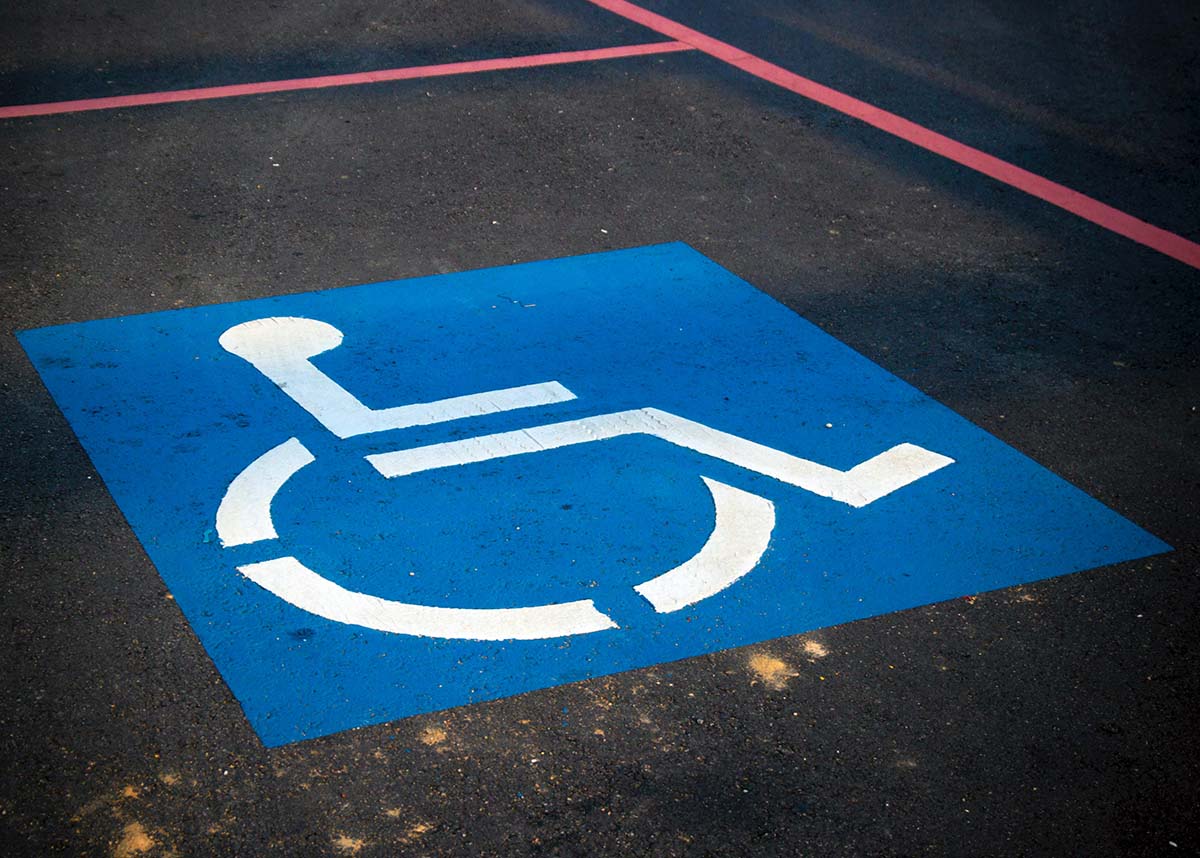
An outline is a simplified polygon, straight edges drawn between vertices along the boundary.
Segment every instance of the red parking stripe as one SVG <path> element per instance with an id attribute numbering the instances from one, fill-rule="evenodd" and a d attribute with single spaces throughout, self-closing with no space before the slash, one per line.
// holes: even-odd
<path id="1" fill-rule="evenodd" d="M 692 46 L 675 41 L 605 48 L 392 69 L 336 75 L 189 89 L 36 104 L 0 107 L 0 119 L 35 116 L 222 98 L 269 93 L 365 84 L 372 83 L 582 62 L 692 50 Z"/>
<path id="2" fill-rule="evenodd" d="M 1083 194 L 884 110 L 806 78 L 625 0 L 588 0 L 593 4 L 695 48 L 755 76 L 791 91 L 1034 196 L 1105 228 L 1193 267 L 1200 268 L 1200 244 L 1150 224 Z"/>

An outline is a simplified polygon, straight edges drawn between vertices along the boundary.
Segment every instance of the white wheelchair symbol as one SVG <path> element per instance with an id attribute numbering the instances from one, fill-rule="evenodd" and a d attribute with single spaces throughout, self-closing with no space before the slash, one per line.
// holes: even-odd
<path id="1" fill-rule="evenodd" d="M 651 436 L 853 507 L 863 507 L 954 462 L 950 458 L 912 444 L 899 444 L 843 472 L 653 408 L 642 408 L 365 456 L 366 460 L 386 479 L 637 434 Z M 275 317 L 245 322 L 227 330 L 218 340 L 224 349 L 246 360 L 340 439 L 392 429 L 419 426 L 573 400 L 575 396 L 557 380 L 386 409 L 370 409 L 311 363 L 310 358 L 341 345 L 343 333 L 327 323 L 307 318 Z M 303 565 L 292 555 L 238 566 L 238 572 L 284 601 L 327 620 L 393 633 L 436 638 L 484 640 L 531 640 L 585 634 L 619 627 L 589 600 L 510 608 L 461 608 L 408 603 L 348 590 Z M 767 549 L 775 524 L 775 505 L 768 499 L 701 475 L 712 498 L 716 517 L 710 536 L 693 558 L 633 588 L 660 613 L 675 612 L 720 592 L 754 569 Z M 225 548 L 278 538 L 271 514 L 272 501 L 286 482 L 316 458 L 294 436 L 259 456 L 232 480 L 216 512 L 216 533 Z"/>

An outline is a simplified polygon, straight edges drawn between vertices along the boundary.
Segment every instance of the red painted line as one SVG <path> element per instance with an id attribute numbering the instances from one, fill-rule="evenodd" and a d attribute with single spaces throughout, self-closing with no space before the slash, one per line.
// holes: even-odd
<path id="1" fill-rule="evenodd" d="M 603 60 L 692 50 L 693 46 L 675 41 L 502 58 L 314 77 L 97 98 L 36 104 L 0 107 L 0 119 L 46 115 L 192 101 L 413 79 Z"/>
<path id="2" fill-rule="evenodd" d="M 755 76 L 784 88 L 1041 199 L 1105 228 L 1193 267 L 1200 268 L 1200 244 L 1150 224 L 1090 197 L 877 107 L 806 78 L 625 0 L 588 0 L 593 4 L 695 48 Z"/>

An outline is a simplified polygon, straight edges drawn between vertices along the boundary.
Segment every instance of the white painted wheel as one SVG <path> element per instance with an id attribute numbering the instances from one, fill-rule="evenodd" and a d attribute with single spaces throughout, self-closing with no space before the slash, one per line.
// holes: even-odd
<path id="1" fill-rule="evenodd" d="M 588 600 L 523 607 L 478 609 L 431 606 L 391 600 L 343 588 L 289 555 L 273 559 L 237 567 L 245 577 L 297 608 L 330 620 L 386 632 L 437 638 L 483 640 L 531 640 L 586 634 L 619 627 Z M 701 549 L 691 559 L 633 588 L 661 614 L 677 611 L 726 589 L 756 566 L 766 550 L 775 524 L 774 506 L 768 499 L 702 476 L 714 504 L 714 527 Z M 225 547 L 278 539 L 271 512 L 273 499 L 291 477 L 316 460 L 298 439 L 291 438 L 258 457 L 232 481 L 218 509 L 216 519 L 217 534 Z"/>

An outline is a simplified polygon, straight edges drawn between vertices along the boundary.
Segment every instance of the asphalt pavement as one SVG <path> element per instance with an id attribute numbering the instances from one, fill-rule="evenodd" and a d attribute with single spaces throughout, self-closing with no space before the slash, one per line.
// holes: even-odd
<path id="1" fill-rule="evenodd" d="M 0 830 L 7 855 L 896 855 L 1200 855 L 1200 736 L 1195 728 L 1200 646 L 1200 272 L 1193 266 L 696 50 L 176 103 L 0 119 L 0 355 L 0 656 L 7 693 L 0 715 Z M 677 661 L 266 748 L 13 334 L 34 328 L 542 260 L 681 241 L 1168 544 L 1171 552 Z M 1200 10 L 1188 3 L 761 3 L 645 3 L 669 19 L 1029 170 L 1191 242 L 1200 241 Z M 15 3 L 0 30 L 0 107 L 663 42 L 667 37 L 581 0 L 357 2 L 304 6 L 272 3 Z"/>

